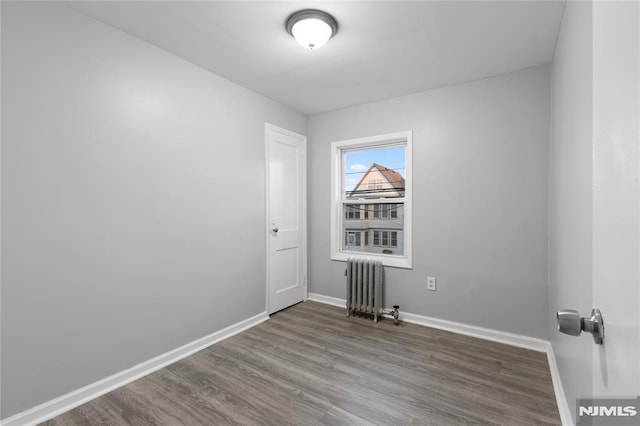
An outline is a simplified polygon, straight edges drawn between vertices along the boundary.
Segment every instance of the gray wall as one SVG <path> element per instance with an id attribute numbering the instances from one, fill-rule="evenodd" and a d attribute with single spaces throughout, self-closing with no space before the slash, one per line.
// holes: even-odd
<path id="1" fill-rule="evenodd" d="M 561 308 L 577 309 L 584 314 L 590 313 L 592 302 L 592 5 L 588 2 L 570 2 L 566 5 L 551 72 L 552 97 L 549 199 L 549 334 L 556 358 L 566 396 L 573 415 L 575 415 L 575 399 L 579 396 L 588 396 L 591 392 L 592 339 L 585 337 L 579 339 L 556 332 L 555 312 Z"/>
<path id="2" fill-rule="evenodd" d="M 265 310 L 264 171 L 264 121 L 306 134 L 306 117 L 119 31 L 54 4 L 11 4 L 2 2 L 2 417 L 6 417 L 122 370 Z"/>
<path id="3" fill-rule="evenodd" d="M 403 311 L 546 339 L 549 332 L 544 315 L 547 311 L 547 194 L 549 131 L 549 69 L 543 66 L 464 84 L 428 91 L 393 99 L 311 116 L 308 127 L 310 157 L 309 172 L 309 292 L 335 297 L 344 298 L 344 262 L 330 261 L 329 233 L 330 225 L 330 143 L 334 141 L 405 130 L 414 130 L 413 270 L 386 268 L 385 305 L 399 304 Z M 425 290 L 427 275 L 437 277 L 438 289 L 436 293 Z"/>

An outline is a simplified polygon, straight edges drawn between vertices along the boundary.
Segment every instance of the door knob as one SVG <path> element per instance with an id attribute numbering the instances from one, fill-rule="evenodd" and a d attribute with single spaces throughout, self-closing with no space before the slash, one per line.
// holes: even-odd
<path id="1" fill-rule="evenodd" d="M 277 226 L 274 226 L 272 229 L 272 230 L 274 233 L 278 233 L 279 230 Z"/>
<path id="2" fill-rule="evenodd" d="M 599 309 L 595 308 L 591 310 L 591 317 L 581 317 L 578 311 L 574 310 L 561 310 L 557 311 L 557 318 L 558 330 L 563 333 L 574 336 L 579 336 L 583 331 L 591 333 L 596 344 L 603 344 L 604 338 L 604 324 L 602 315 Z"/>

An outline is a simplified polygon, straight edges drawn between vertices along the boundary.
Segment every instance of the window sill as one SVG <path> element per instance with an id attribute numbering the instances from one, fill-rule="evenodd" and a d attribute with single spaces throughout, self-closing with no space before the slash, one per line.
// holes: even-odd
<path id="1" fill-rule="evenodd" d="M 354 252 L 338 252 L 336 253 L 332 253 L 331 260 L 338 261 L 347 261 L 349 257 L 354 256 L 362 256 L 380 259 L 383 263 L 384 267 L 385 266 L 396 268 L 407 269 L 412 269 L 412 265 L 410 259 L 404 257 L 392 256 L 388 256 L 374 253 Z"/>

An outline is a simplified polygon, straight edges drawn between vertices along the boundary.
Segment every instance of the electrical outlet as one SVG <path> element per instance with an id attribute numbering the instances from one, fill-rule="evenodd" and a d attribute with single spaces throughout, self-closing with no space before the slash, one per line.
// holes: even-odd
<path id="1" fill-rule="evenodd" d="M 436 291 L 436 278 L 434 277 L 427 277 L 427 289 L 432 291 Z"/>

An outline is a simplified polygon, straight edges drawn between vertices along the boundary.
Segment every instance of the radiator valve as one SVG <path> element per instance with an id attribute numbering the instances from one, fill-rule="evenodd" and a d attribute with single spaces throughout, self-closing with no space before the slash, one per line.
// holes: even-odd
<path id="1" fill-rule="evenodd" d="M 399 305 L 393 305 L 393 307 L 394 309 L 384 313 L 385 315 L 392 316 L 394 321 L 394 325 L 398 325 L 400 321 L 399 318 Z"/>

